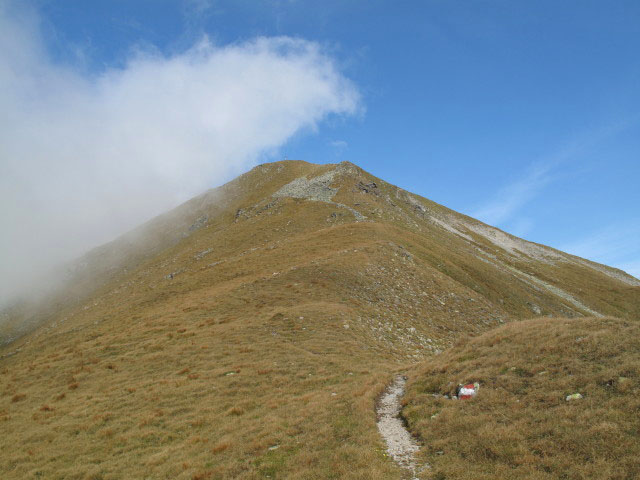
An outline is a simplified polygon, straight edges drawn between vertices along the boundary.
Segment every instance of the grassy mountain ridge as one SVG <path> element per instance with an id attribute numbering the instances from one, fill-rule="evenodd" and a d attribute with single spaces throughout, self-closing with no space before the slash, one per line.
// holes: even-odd
<path id="1" fill-rule="evenodd" d="M 0 349 L 0 425 L 4 431 L 0 469 L 5 478 L 120 478 L 124 476 L 146 478 L 401 478 L 402 474 L 384 455 L 371 406 L 392 371 L 442 352 L 463 336 L 480 334 L 500 325 L 536 315 L 579 317 L 588 315 L 638 318 L 640 281 L 619 271 L 517 238 L 382 181 L 351 164 L 315 165 L 296 160 L 261 165 L 223 186 L 207 192 L 106 245 L 93 250 L 72 265 L 67 288 L 41 304 L 31 319 L 42 326 Z"/>
<path id="2" fill-rule="evenodd" d="M 201 228 L 225 230 L 236 222 L 276 211 L 280 215 L 290 215 L 289 209 L 282 210 L 293 195 L 294 200 L 315 199 L 334 207 L 327 222 L 333 224 L 364 221 L 401 229 L 400 237 L 410 232 L 418 235 L 420 243 L 428 250 L 424 257 L 431 266 L 460 283 L 477 290 L 498 308 L 506 306 L 506 310 L 519 317 L 535 314 L 558 314 L 562 315 L 599 314 L 622 316 L 640 313 L 633 287 L 640 285 L 640 281 L 618 270 L 592 262 L 540 245 L 524 241 L 432 202 L 404 191 L 370 175 L 352 164 L 330 165 L 314 165 L 299 161 L 286 161 L 257 167 L 220 188 L 213 189 L 162 215 L 108 244 L 98 247 L 65 268 L 66 285 L 62 293 L 27 315 L 35 318 L 32 322 L 25 322 L 25 315 L 15 315 L 17 324 L 36 324 L 51 316 L 50 301 L 62 306 L 82 303 L 89 293 L 115 279 L 123 277 L 147 259 L 186 239 Z M 311 179 L 296 192 L 279 195 L 278 190 L 293 181 L 305 177 Z M 336 176 L 342 184 L 333 189 L 325 180 L 313 181 L 323 175 Z M 288 236 L 293 230 L 290 226 L 279 234 Z M 504 292 L 517 293 L 514 298 Z M 5 326 L 12 319 L 5 318 Z"/>

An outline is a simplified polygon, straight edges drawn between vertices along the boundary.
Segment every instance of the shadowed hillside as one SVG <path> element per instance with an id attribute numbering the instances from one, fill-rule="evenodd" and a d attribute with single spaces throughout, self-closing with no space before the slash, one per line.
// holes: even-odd
<path id="1" fill-rule="evenodd" d="M 66 287 L 36 305 L 18 305 L 4 313 L 0 367 L 0 424 L 2 428 L 0 470 L 3 478 L 306 478 L 402 478 L 403 473 L 388 460 L 375 426 L 374 401 L 395 370 L 442 352 L 462 336 L 479 334 L 505 323 L 534 316 L 637 318 L 640 311 L 640 281 L 620 271 L 517 238 L 377 179 L 350 163 L 315 165 L 298 160 L 261 165 L 227 184 L 205 193 L 68 265 Z"/>

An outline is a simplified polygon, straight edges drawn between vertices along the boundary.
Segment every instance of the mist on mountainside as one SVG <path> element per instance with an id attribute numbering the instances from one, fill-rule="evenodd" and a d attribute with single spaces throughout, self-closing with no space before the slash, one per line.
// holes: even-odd
<path id="1" fill-rule="evenodd" d="M 353 114 L 358 108 L 358 94 L 354 86 L 338 71 L 334 62 L 317 43 L 287 37 L 259 38 L 227 46 L 215 44 L 205 37 L 185 51 L 171 55 L 134 48 L 122 68 L 108 67 L 99 72 L 88 72 L 70 65 L 53 62 L 43 44 L 37 14 L 6 2 L 0 2 L 0 138 L 0 218 L 3 234 L 0 238 L 0 306 L 16 294 L 33 295 L 37 279 L 61 262 L 67 261 L 244 170 L 265 156 L 272 156 L 294 133 L 313 128 L 329 114 Z"/>

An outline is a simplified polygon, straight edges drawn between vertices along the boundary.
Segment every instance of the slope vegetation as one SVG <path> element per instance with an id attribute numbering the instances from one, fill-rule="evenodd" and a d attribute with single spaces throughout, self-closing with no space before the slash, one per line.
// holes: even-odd
<path id="1" fill-rule="evenodd" d="M 218 189 L 211 190 L 68 265 L 66 286 L 37 304 L 20 304 L 3 313 L 4 346 L 0 348 L 0 473 L 3 478 L 402 478 L 403 473 L 386 456 L 375 425 L 374 402 L 394 373 L 443 351 L 466 335 L 479 335 L 498 326 L 535 315 L 637 317 L 640 304 L 638 280 L 622 272 L 508 235 L 378 179 L 351 164 L 319 165 L 290 161 L 259 166 Z"/>
<path id="2" fill-rule="evenodd" d="M 444 354 L 434 358 L 412 371 L 403 412 L 411 430 L 423 441 L 422 457 L 432 465 L 431 479 L 560 479 L 640 479 L 640 325 L 636 322 L 614 319 L 577 318 L 573 319 L 535 319 L 502 326 L 473 339 L 464 341 Z M 471 400 L 451 400 L 457 383 L 479 382 L 481 386 L 476 397 Z"/>

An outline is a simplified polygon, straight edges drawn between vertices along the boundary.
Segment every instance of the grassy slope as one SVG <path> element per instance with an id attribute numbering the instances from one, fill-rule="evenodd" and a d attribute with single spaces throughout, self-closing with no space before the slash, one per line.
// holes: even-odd
<path id="1" fill-rule="evenodd" d="M 540 305 L 545 313 L 577 313 L 561 301 L 476 258 L 475 248 L 486 248 L 505 261 L 513 261 L 481 239 L 473 245 L 426 221 L 400 190 L 356 169 L 334 184 L 340 189 L 333 200 L 358 209 L 369 221 L 355 223 L 351 212 L 333 204 L 290 198 L 274 201 L 269 195 L 286 183 L 303 175 L 315 176 L 334 167 L 288 162 L 257 168 L 215 191 L 208 192 L 107 246 L 94 250 L 83 259 L 68 293 L 42 314 L 48 325 L 0 350 L 0 451 L 1 478 L 401 478 L 402 474 L 383 454 L 383 446 L 375 427 L 374 400 L 394 370 L 444 349 L 465 334 L 479 334 L 502 323 L 530 315 L 530 303 Z M 553 276 L 558 268 L 572 293 L 603 303 L 618 294 L 617 309 L 627 316 L 639 302 L 634 292 L 599 272 L 530 263 L 517 267 Z M 365 193 L 356 185 L 373 181 L 379 185 L 374 192 Z M 429 210 L 451 212 L 424 199 Z"/>
<path id="2" fill-rule="evenodd" d="M 411 372 L 403 413 L 411 429 L 424 443 L 422 458 L 434 467 L 427 478 L 446 479 L 561 479 L 634 479 L 640 476 L 640 326 L 637 322 L 614 319 L 537 319 L 514 323 L 490 331 L 473 339 L 462 341 L 451 350 L 426 362 Z M 478 397 L 468 401 L 455 401 L 431 394 L 451 394 L 457 384 L 478 381 L 481 385 Z M 567 402 L 565 396 L 580 392 L 585 398 Z"/>
<path id="3" fill-rule="evenodd" d="M 397 366 L 390 352 L 360 339 L 353 309 L 339 301 L 340 284 L 332 277 L 345 278 L 348 269 L 320 237 L 317 248 L 304 236 L 290 248 L 263 246 L 260 229 L 252 228 L 237 236 L 237 244 L 220 248 L 200 261 L 194 259 L 199 238 L 215 242 L 204 230 L 193 236 L 193 252 L 177 246 L 146 264 L 120 284 L 110 286 L 51 334 L 33 336 L 20 353 L 3 360 L 0 391 L 3 435 L 1 439 L 3 478 L 26 478 L 41 474 L 47 478 L 198 478 L 259 478 L 281 476 L 293 478 L 395 478 L 399 474 L 383 455 L 372 412 L 373 399 L 383 386 L 390 368 Z M 335 250 L 376 243 L 363 236 L 335 232 Z M 174 263 L 193 267 L 169 280 L 163 276 Z M 244 235 L 272 253 L 245 250 Z M 226 261 L 209 268 L 218 254 Z M 296 269 L 275 276 L 292 265 Z"/>

